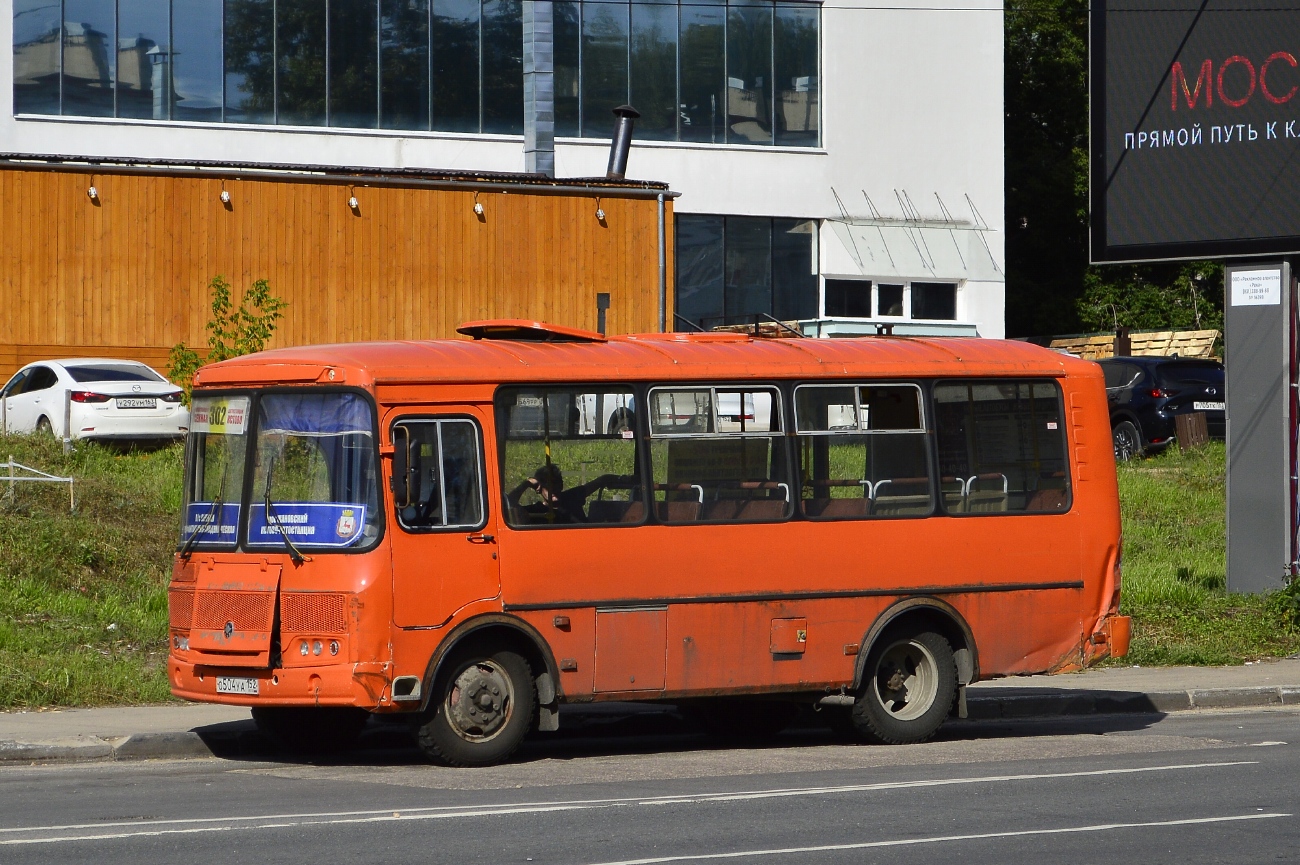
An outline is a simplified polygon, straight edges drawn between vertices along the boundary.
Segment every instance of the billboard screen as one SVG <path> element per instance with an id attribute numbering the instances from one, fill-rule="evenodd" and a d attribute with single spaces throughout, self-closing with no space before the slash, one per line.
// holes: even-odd
<path id="1" fill-rule="evenodd" d="M 1216 0 L 1096 0 L 1091 19 L 1091 133 L 1092 259 L 1099 262 L 1300 252 L 1300 10 Z"/>

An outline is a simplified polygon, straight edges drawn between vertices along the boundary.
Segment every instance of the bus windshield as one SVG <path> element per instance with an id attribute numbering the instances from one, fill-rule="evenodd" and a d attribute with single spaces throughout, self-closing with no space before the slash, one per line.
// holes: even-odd
<path id="1" fill-rule="evenodd" d="M 345 548 L 369 546 L 379 535 L 379 517 L 374 418 L 367 402 L 357 393 L 277 393 L 263 396 L 258 403 L 254 476 L 247 521 L 247 544 L 250 548 L 285 547 L 281 532 L 297 546 Z"/>
<path id="2" fill-rule="evenodd" d="M 232 548 L 236 545 L 241 510 L 251 397 L 243 396 L 196 396 L 192 403 L 190 432 L 187 443 L 184 517 L 180 542 L 184 550 L 199 544 Z"/>

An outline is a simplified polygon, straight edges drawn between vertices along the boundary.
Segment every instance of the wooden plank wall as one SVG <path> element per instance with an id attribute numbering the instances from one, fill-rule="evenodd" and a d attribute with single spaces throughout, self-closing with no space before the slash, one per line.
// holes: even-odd
<path id="1" fill-rule="evenodd" d="M 485 215 L 475 216 L 473 191 L 354 186 L 249 177 L 147 176 L 69 171 L 0 169 L 0 302 L 6 326 L 0 334 L 0 377 L 42 357 L 103 355 L 138 359 L 163 369 L 169 347 L 180 341 L 205 349 L 209 279 L 222 274 L 239 293 L 261 277 L 290 304 L 272 345 L 282 346 L 378 339 L 451 338 L 459 322 L 488 318 L 526 318 L 596 329 L 596 293 L 610 292 L 609 333 L 656 331 L 659 301 L 656 201 L 602 196 L 605 223 L 597 222 L 595 196 L 541 195 L 526 190 L 478 193 Z M 672 318 L 672 204 L 667 211 L 669 322 Z M 229 208 L 218 198 L 223 188 L 232 194 Z M 359 199 L 356 214 L 346 205 L 349 194 Z M 92 181 L 98 192 L 98 204 L 86 195 Z"/>

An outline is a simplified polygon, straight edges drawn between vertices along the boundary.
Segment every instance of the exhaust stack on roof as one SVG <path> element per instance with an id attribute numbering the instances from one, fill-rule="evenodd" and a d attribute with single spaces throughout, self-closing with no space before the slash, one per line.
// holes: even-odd
<path id="1" fill-rule="evenodd" d="M 607 179 L 620 180 L 625 179 L 627 163 L 632 137 L 634 122 L 640 115 L 636 109 L 629 105 L 623 105 L 613 109 L 614 115 L 618 118 L 611 146 L 610 156 L 606 175 Z"/>

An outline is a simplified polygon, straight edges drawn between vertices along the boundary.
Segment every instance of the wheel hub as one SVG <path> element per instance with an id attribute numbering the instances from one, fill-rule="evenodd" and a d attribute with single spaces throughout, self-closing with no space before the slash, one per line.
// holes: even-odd
<path id="1" fill-rule="evenodd" d="M 457 676 L 448 695 L 445 708 L 450 725 L 457 734 L 470 741 L 483 741 L 496 735 L 509 719 L 512 707 L 510 680 L 504 671 L 492 661 L 486 660 L 469 666 Z"/>
<path id="2" fill-rule="evenodd" d="M 937 694 L 938 670 L 936 662 L 927 648 L 918 642 L 907 640 L 893 644 L 882 656 L 874 678 L 876 697 L 887 713 L 900 720 L 912 720 L 924 714 L 934 702 Z"/>

